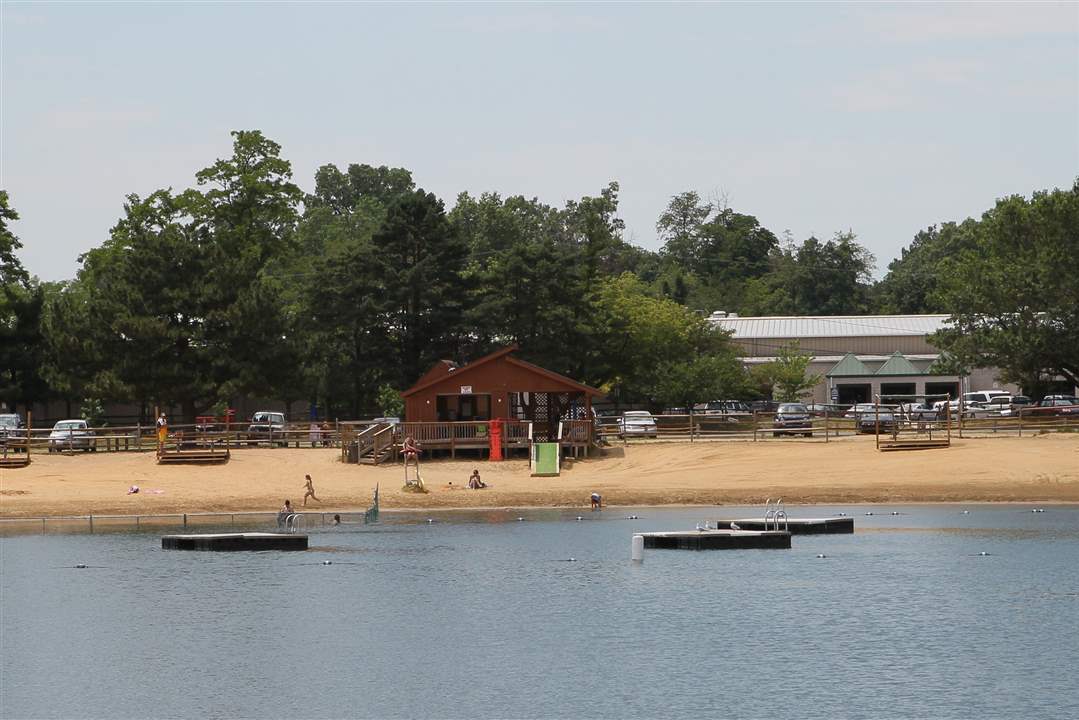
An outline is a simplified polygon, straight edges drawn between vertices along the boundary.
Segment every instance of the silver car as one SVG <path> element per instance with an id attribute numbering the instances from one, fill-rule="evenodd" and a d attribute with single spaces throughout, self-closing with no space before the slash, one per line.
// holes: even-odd
<path id="1" fill-rule="evenodd" d="M 658 431 L 655 419 L 649 411 L 625 411 L 620 419 L 619 428 L 619 437 L 645 437 L 654 438 L 658 437 Z"/>
<path id="2" fill-rule="evenodd" d="M 79 449 L 87 451 L 96 451 L 96 445 L 94 441 L 94 432 L 89 428 L 86 420 L 63 420 L 56 423 L 48 438 L 48 444 L 49 452 L 56 452 L 68 449 Z"/>

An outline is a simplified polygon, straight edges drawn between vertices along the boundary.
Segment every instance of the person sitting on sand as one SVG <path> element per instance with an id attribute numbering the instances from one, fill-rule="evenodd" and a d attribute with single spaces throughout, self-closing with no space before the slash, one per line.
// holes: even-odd
<path id="1" fill-rule="evenodd" d="M 590 497 L 591 501 L 591 507 L 593 510 L 602 509 L 602 498 L 600 494 L 596 492 L 592 492 Z"/>
<path id="2" fill-rule="evenodd" d="M 321 503 L 321 500 L 316 497 L 311 476 L 308 474 L 304 476 L 306 479 L 305 494 L 303 498 L 303 506 L 306 506 L 307 498 L 310 497 L 314 500 Z"/>
<path id="3" fill-rule="evenodd" d="M 478 469 L 474 469 L 474 470 L 468 481 L 468 487 L 471 489 L 478 489 L 485 488 L 486 484 L 480 479 L 480 473 Z"/>
<path id="4" fill-rule="evenodd" d="M 294 512 L 289 499 L 285 499 L 283 507 L 279 511 L 277 521 L 278 526 L 282 526 L 285 524 L 287 517 L 295 513 Z"/>

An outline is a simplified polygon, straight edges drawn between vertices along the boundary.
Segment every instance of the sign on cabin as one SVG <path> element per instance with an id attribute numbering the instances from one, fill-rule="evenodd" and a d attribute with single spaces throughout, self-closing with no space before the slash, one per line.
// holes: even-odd
<path id="1" fill-rule="evenodd" d="M 465 395 L 472 394 L 472 385 L 466 386 L 460 386 L 460 394 Z"/>

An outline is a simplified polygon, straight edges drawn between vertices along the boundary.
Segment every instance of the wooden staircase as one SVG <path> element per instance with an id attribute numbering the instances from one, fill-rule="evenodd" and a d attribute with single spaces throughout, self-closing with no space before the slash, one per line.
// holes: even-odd
<path id="1" fill-rule="evenodd" d="M 395 450 L 394 425 L 386 423 L 379 423 L 366 429 L 357 436 L 358 448 L 358 460 L 360 464 L 378 465 L 393 456 Z"/>

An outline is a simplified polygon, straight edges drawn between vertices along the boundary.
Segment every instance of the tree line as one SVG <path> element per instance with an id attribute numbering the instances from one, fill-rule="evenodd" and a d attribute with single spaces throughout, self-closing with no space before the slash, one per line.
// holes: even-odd
<path id="1" fill-rule="evenodd" d="M 791 353 L 749 374 L 726 334 L 712 328 L 705 315 L 718 308 L 747 315 L 950 312 L 958 322 L 937 339 L 955 364 L 1000 366 L 1013 379 L 1032 381 L 1059 374 L 1079 381 L 1079 272 L 1079 187 L 1007 198 L 976 220 L 932 226 L 917 236 L 880 282 L 873 282 L 874 258 L 850 231 L 825 239 L 778 236 L 751 216 L 690 191 L 674 196 L 656 223 L 662 248 L 651 252 L 624 241 L 617 182 L 559 207 L 521 196 L 460 193 L 451 210 L 436 196 L 417 187 L 408 169 L 358 165 L 319 167 L 310 194 L 297 186 L 279 145 L 257 131 L 234 131 L 232 154 L 196 174 L 193 188 L 129 196 L 106 241 L 80 257 L 80 268 L 73 280 L 47 284 L 29 276 L 14 253 L 21 245 L 11 226 L 19 218 L 7 193 L 0 190 L 0 395 L 9 407 L 52 399 L 96 405 L 109 400 L 182 407 L 186 417 L 222 409 L 240 395 L 309 401 L 330 417 L 379 412 L 439 358 L 466 361 L 507 343 L 518 343 L 526 359 L 607 391 L 621 401 L 666 406 L 727 397 L 757 397 L 799 384 L 789 368 L 800 363 Z"/>

